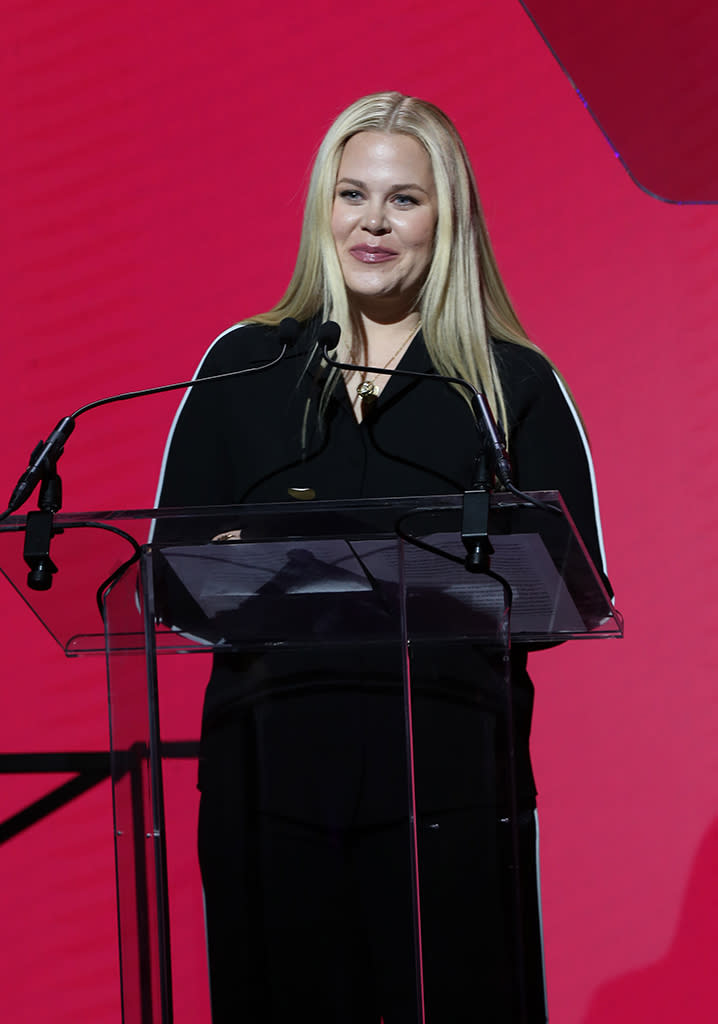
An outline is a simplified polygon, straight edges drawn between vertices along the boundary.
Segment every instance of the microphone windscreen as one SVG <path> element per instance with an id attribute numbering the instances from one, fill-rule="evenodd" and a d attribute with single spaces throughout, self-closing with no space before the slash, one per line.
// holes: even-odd
<path id="1" fill-rule="evenodd" d="M 286 317 L 280 322 L 279 329 L 279 334 L 280 342 L 289 349 L 293 347 L 297 340 L 300 332 L 300 326 L 297 320 L 291 317 Z"/>
<path id="2" fill-rule="evenodd" d="M 330 351 L 338 346 L 341 330 L 338 324 L 332 321 L 327 321 L 320 325 L 318 331 L 318 340 L 320 348 Z"/>

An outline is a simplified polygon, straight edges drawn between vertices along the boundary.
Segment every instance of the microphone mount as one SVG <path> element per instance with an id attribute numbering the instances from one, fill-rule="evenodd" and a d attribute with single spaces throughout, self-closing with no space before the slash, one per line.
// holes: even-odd
<path id="1" fill-rule="evenodd" d="M 50 544 L 53 536 L 57 533 L 61 533 L 63 529 L 54 527 L 54 515 L 61 508 L 62 498 L 62 483 L 57 470 L 56 459 L 46 455 L 39 470 L 41 483 L 38 500 L 38 510 L 29 512 L 26 518 L 25 538 L 23 556 L 28 568 L 27 584 L 30 589 L 41 591 L 50 590 L 53 575 L 59 570 L 50 557 Z"/>

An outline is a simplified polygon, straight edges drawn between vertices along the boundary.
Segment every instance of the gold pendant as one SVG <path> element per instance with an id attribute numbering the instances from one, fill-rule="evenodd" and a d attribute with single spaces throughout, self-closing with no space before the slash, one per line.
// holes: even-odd
<path id="1" fill-rule="evenodd" d="M 377 389 L 373 381 L 363 381 L 357 386 L 356 391 L 357 393 L 363 400 L 375 397 L 377 393 Z"/>

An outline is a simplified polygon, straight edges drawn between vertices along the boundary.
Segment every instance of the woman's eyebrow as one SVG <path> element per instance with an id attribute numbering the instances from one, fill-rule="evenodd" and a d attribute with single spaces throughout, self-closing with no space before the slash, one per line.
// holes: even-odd
<path id="1" fill-rule="evenodd" d="M 428 194 L 426 189 L 425 189 L 417 183 L 401 183 L 391 185 L 387 190 L 388 192 L 403 191 L 414 189 Z M 367 187 L 366 183 L 360 180 L 346 177 L 337 180 L 337 185 L 344 183 L 353 185 L 359 188 L 366 189 Z"/>

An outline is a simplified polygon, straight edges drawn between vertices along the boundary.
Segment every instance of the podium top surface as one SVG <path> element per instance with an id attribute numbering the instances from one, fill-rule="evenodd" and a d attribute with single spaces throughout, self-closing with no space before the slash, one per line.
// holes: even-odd
<path id="1" fill-rule="evenodd" d="M 433 637 L 447 629 L 479 642 L 485 637 L 486 578 L 465 570 L 461 537 L 463 494 L 451 495 L 173 509 L 116 510 L 56 515 L 49 555 L 57 568 L 48 591 L 29 590 L 23 549 L 26 527 L 33 516 L 15 516 L 0 525 L 0 570 L 68 655 L 104 652 L 107 634 L 100 610 L 100 594 L 124 587 L 125 598 L 112 598 L 124 610 L 109 622 L 113 649 L 143 650 L 145 632 L 138 592 L 141 563 L 144 581 L 187 594 L 195 616 L 211 621 L 200 646 L 241 646 L 264 635 L 257 609 L 268 607 L 268 590 L 284 621 L 296 624 L 286 637 L 273 634 L 265 642 L 301 642 L 302 616 L 295 612 L 324 600 L 347 609 L 346 621 L 361 620 L 352 611 L 380 599 L 384 609 L 399 585 L 406 589 L 418 634 L 430 620 Z M 490 495 L 489 532 L 495 551 L 491 568 L 507 577 L 515 594 L 512 633 L 515 642 L 550 642 L 584 636 L 621 636 L 623 626 L 557 492 L 536 492 L 533 496 L 557 509 L 550 513 L 505 493 Z M 155 622 L 157 651 L 198 649 L 198 638 L 172 623 Z M 212 541 L 225 533 L 235 540 L 229 544 Z M 305 642 L 318 640 L 310 629 Z"/>

